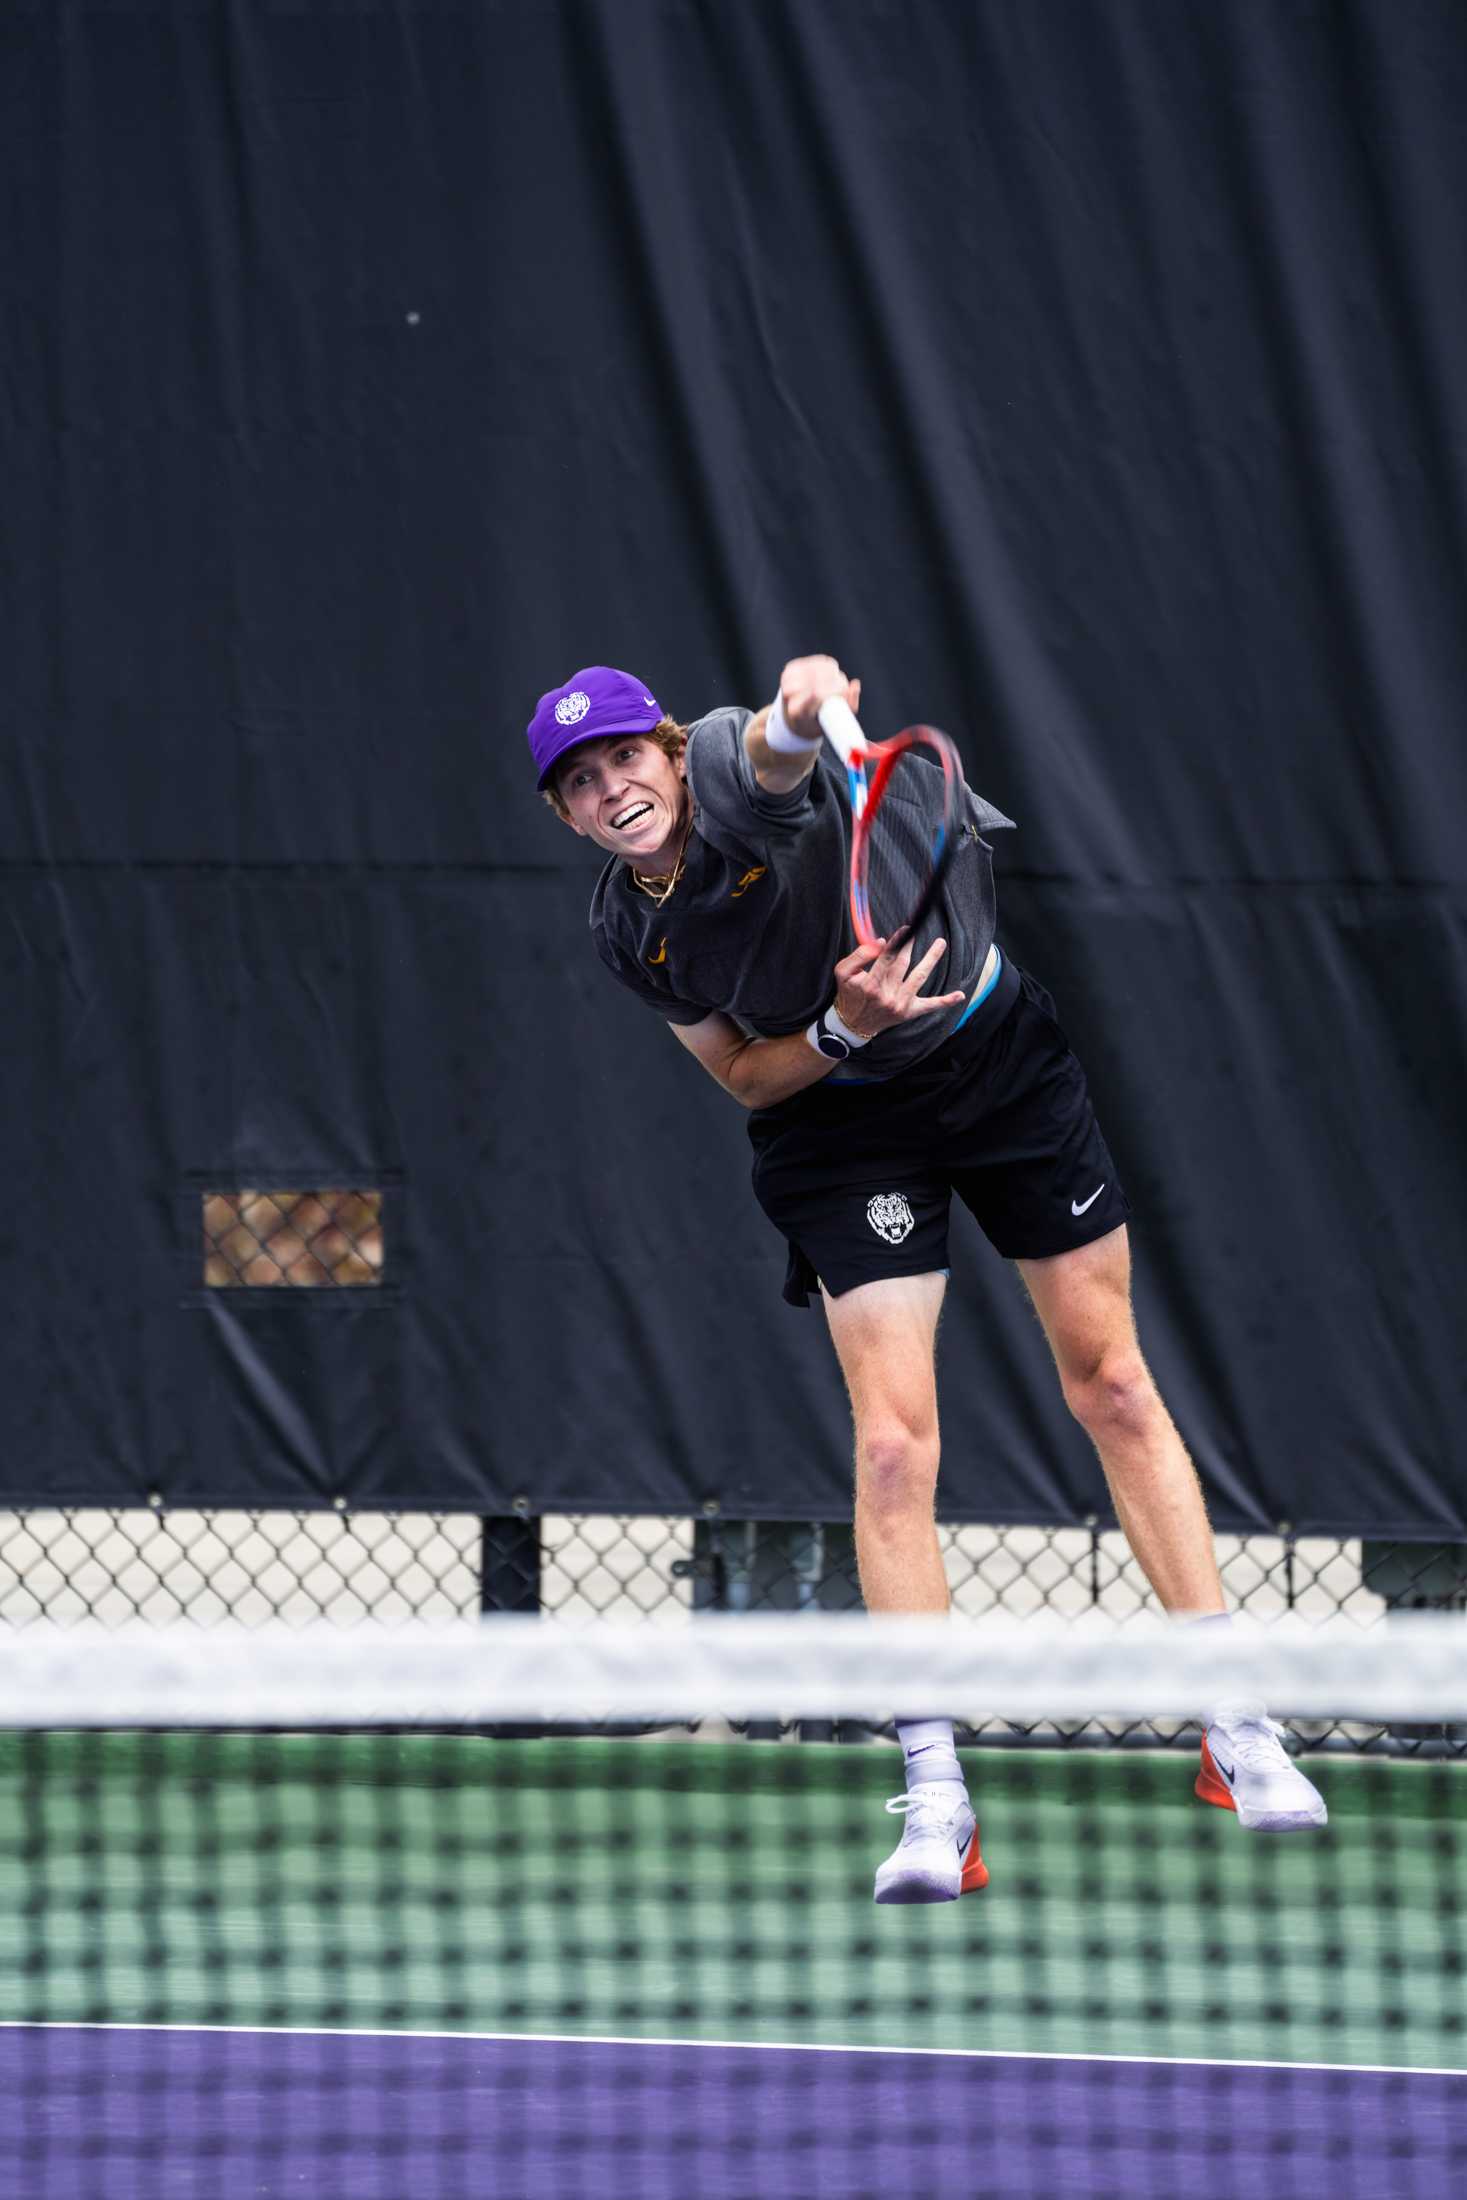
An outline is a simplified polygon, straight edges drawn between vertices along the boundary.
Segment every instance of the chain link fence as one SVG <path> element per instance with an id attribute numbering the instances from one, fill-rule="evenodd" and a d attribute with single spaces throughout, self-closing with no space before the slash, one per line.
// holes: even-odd
<path id="1" fill-rule="evenodd" d="M 717 1517 L 529 1516 L 482 1519 L 471 1514 L 186 1510 L 157 1506 L 137 1510 L 39 1509 L 0 1513 L 0 1624 L 150 1621 L 198 1624 L 329 1621 L 338 1624 L 460 1618 L 492 1610 L 543 1611 L 562 1617 L 606 1617 L 677 1629 L 703 1611 L 847 1609 L 859 1604 L 850 1524 L 756 1523 Z M 1217 1553 L 1233 1608 L 1264 1620 L 1289 1612 L 1320 1620 L 1342 1615 L 1363 1628 L 1384 1628 L 1396 1610 L 1467 1610 L 1467 1545 L 1298 1537 L 1285 1530 L 1275 1535 L 1220 1536 Z M 956 1613 L 1073 1618 L 1098 1609 L 1121 1622 L 1157 1607 L 1120 1533 L 1097 1522 L 1071 1529 L 943 1524 L 940 1533 Z M 1427 1747 L 1467 1754 L 1467 1732 L 1439 1728 L 1386 1730 L 1343 1725 L 1296 1727 L 1301 1739 L 1359 1747 Z M 1152 1743 L 1188 1739 L 1190 1728 L 1150 1725 L 1106 1729 L 1119 1739 Z M 990 1721 L 986 1739 L 1034 1738 L 1035 1731 Z"/>
<path id="2" fill-rule="evenodd" d="M 383 1267 L 381 1191 L 340 1189 L 245 1191 L 205 1191 L 201 1196 L 203 1243 L 203 1282 L 206 1288 L 339 1288 L 380 1285 Z"/>

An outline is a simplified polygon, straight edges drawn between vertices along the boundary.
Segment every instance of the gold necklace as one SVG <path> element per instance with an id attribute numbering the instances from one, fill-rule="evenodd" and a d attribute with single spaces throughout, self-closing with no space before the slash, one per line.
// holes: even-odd
<path id="1" fill-rule="evenodd" d="M 693 818 L 692 806 L 690 801 L 689 817 L 671 877 L 647 877 L 632 868 L 631 875 L 634 885 L 648 895 L 658 909 L 671 897 L 685 870 L 687 844 L 691 833 Z"/>
<path id="2" fill-rule="evenodd" d="M 684 870 L 684 864 L 681 857 L 671 877 L 664 880 L 653 880 L 633 871 L 632 878 L 635 886 L 648 895 L 655 907 L 659 908 L 667 901 L 679 882 Z"/>

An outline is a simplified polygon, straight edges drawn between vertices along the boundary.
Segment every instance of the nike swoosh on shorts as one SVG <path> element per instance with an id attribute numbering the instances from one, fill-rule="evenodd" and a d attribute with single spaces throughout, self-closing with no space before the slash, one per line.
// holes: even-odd
<path id="1" fill-rule="evenodd" d="M 1078 1217 L 1084 1214 L 1094 1203 L 1105 1188 L 1105 1181 L 1083 1202 L 1077 1202 L 1072 1199 L 1071 1207 L 1072 1215 Z"/>

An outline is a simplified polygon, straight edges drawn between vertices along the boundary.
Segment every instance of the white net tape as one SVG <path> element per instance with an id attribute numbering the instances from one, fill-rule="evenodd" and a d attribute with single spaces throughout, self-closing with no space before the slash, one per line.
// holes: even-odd
<path id="1" fill-rule="evenodd" d="M 1467 1628 L 1459 1617 L 1406 1615 L 1367 1635 L 1348 1623 L 1203 1626 L 1147 1621 L 1120 1629 L 1102 1619 L 1057 1627 L 1034 1621 L 959 1622 L 817 1614 L 707 1616 L 670 1638 L 639 1626 L 506 1617 L 438 1625 L 265 1627 L 30 1626 L 4 1640 L 2 1725 L 27 1727 L 445 1725 L 546 1721 L 851 1718 L 946 1715 L 961 1719 L 1205 1718 L 1220 1705 L 1255 1702 L 1292 1717 L 1446 1722 L 1467 1718 Z"/>

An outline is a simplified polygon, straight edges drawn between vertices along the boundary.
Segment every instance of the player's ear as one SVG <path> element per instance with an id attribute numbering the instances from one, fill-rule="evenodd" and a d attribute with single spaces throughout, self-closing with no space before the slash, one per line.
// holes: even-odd
<path id="1" fill-rule="evenodd" d="M 585 837 L 584 830 L 576 821 L 560 795 L 558 789 L 546 789 L 544 793 L 544 799 L 554 814 L 561 822 L 570 827 L 581 837 Z"/>
<path id="2" fill-rule="evenodd" d="M 861 687 L 861 682 L 858 677 L 849 681 L 848 692 L 848 702 L 853 713 L 859 715 Z"/>

